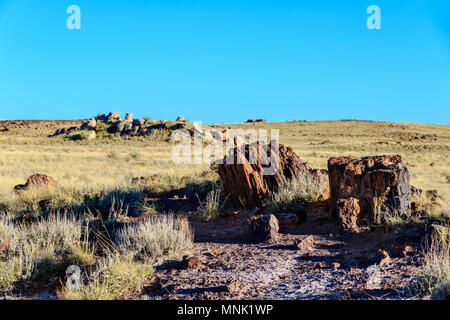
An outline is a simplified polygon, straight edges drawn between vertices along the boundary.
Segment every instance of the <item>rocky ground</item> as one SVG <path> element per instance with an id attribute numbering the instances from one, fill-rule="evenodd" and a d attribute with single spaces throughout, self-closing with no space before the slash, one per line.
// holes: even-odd
<path id="1" fill-rule="evenodd" d="M 282 227 L 277 240 L 267 243 L 251 244 L 238 240 L 239 230 L 235 222 L 237 218 L 224 218 L 218 223 L 203 223 L 193 220 L 196 231 L 195 245 L 182 262 L 181 258 L 160 262 L 140 299 L 408 299 L 412 298 L 406 287 L 418 272 L 421 263 L 420 244 L 422 232 L 413 226 L 406 232 L 391 232 L 380 230 L 358 235 L 340 235 L 334 224 L 326 213 L 314 213 L 303 225 L 292 227 Z M 228 241 L 224 238 L 232 239 L 234 234 L 236 241 Z"/>

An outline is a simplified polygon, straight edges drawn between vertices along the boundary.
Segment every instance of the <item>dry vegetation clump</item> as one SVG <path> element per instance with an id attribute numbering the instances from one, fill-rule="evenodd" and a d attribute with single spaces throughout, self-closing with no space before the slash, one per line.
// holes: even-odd
<path id="1" fill-rule="evenodd" d="M 152 260 L 159 256 L 188 248 L 192 243 L 192 234 L 185 220 L 170 215 L 160 216 L 167 210 L 158 202 L 147 202 L 143 198 L 200 198 L 199 213 L 207 219 L 212 219 L 219 214 L 226 197 L 217 185 L 218 176 L 208 165 L 176 165 L 172 163 L 169 132 L 157 131 L 151 136 L 120 136 L 108 133 L 106 127 L 99 126 L 96 140 L 73 141 L 62 137 L 47 138 L 62 125 L 43 122 L 20 127 L 10 127 L 9 131 L 0 133 L 0 229 L 0 291 L 28 288 L 30 283 L 41 283 L 45 291 L 49 283 L 58 288 L 64 280 L 67 265 L 76 264 L 82 267 L 83 285 L 79 290 L 71 290 L 63 286 L 58 297 L 65 299 L 122 299 L 139 293 L 147 275 L 152 272 Z M 404 123 L 343 121 L 320 121 L 256 124 L 232 124 L 216 125 L 220 130 L 230 128 L 280 129 L 280 143 L 291 146 L 296 153 L 313 167 L 325 169 L 330 156 L 388 154 L 401 154 L 410 170 L 412 185 L 422 189 L 435 189 L 446 198 L 450 198 L 450 187 L 448 169 L 450 145 L 448 126 Z M 448 291 L 449 274 L 448 243 L 438 234 L 428 247 L 421 289 L 434 298 L 444 297 Z M 316 201 L 327 187 L 310 180 L 295 180 L 274 194 L 268 205 L 275 211 L 296 210 L 303 202 Z M 428 223 L 448 225 L 448 201 L 438 206 L 429 199 L 422 196 L 412 199 L 424 213 L 419 216 Z M 58 184 L 47 187 L 15 193 L 12 188 L 37 172 L 44 173 L 54 178 Z M 86 227 L 94 220 L 99 220 L 118 232 L 107 238 L 87 237 L 94 232 Z M 156 173 L 159 177 L 144 185 L 130 183 L 133 177 L 153 177 Z M 399 225 L 409 221 L 394 215 L 392 222 Z M 29 221 L 21 219 L 24 215 L 33 217 Z M 75 122 L 67 125 L 81 125 L 81 121 Z M 115 229 L 120 224 L 125 227 Z"/>
<path id="2" fill-rule="evenodd" d="M 219 217 L 222 209 L 224 208 L 227 199 L 222 199 L 223 192 L 221 188 L 217 187 L 213 187 L 213 188 L 207 195 L 205 201 L 199 200 L 201 204 L 198 211 L 199 215 L 206 221 L 213 220 Z"/>
<path id="3" fill-rule="evenodd" d="M 193 242 L 193 235 L 186 218 L 179 218 L 172 215 L 160 215 L 151 217 L 143 222 L 129 224 L 119 231 L 115 238 L 115 242 L 118 250 L 124 254 L 131 254 L 136 259 L 143 261 L 153 260 L 161 256 L 171 254 L 182 251 L 191 247 Z"/>
<path id="4" fill-rule="evenodd" d="M 426 247 L 425 258 L 425 262 L 422 270 L 422 274 L 415 281 L 413 285 L 413 290 L 421 295 L 430 295 L 433 300 L 450 300 L 450 294 L 450 230 L 449 225 L 444 226 L 438 225 L 432 235 L 429 243 Z"/>
<path id="5" fill-rule="evenodd" d="M 300 176 L 299 178 L 293 179 L 286 185 L 280 188 L 277 192 L 273 193 L 267 205 L 267 210 L 274 212 L 283 212 L 300 209 L 305 202 L 317 202 L 323 194 L 328 189 L 328 185 L 321 180 L 308 176 Z"/>
<path id="6" fill-rule="evenodd" d="M 141 291 L 146 278 L 153 270 L 151 265 L 144 263 L 137 262 L 128 256 L 115 252 L 96 261 L 93 273 L 83 278 L 84 282 L 79 289 L 71 289 L 64 287 L 58 293 L 59 298 L 65 300 L 113 300 L 126 298 Z"/>

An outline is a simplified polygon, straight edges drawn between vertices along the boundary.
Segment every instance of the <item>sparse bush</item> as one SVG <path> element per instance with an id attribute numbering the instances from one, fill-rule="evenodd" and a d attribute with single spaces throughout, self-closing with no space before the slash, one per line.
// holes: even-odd
<path id="1" fill-rule="evenodd" d="M 133 294 L 138 293 L 142 290 L 143 285 L 146 278 L 153 270 L 151 265 L 136 262 L 129 256 L 120 256 L 117 252 L 101 259 L 96 263 L 95 270 L 87 279 L 87 284 L 82 285 L 80 289 L 72 290 L 65 286 L 58 295 L 60 299 L 69 300 L 113 300 L 126 298 Z"/>
<path id="2" fill-rule="evenodd" d="M 118 250 L 123 253 L 132 253 L 136 258 L 141 260 L 154 259 L 164 255 L 171 254 L 191 247 L 193 242 L 193 235 L 186 218 L 178 218 L 172 215 L 161 215 L 152 217 L 142 222 L 130 224 L 121 229 L 116 236 L 116 242 Z"/>
<path id="3" fill-rule="evenodd" d="M 278 212 L 294 210 L 302 206 L 303 203 L 308 202 L 313 202 L 318 201 L 320 197 L 326 189 L 327 187 L 321 180 L 306 176 L 303 176 L 289 181 L 287 185 L 280 188 L 277 192 L 273 193 L 271 198 L 267 205 L 268 209 L 274 212 Z"/>
<path id="4" fill-rule="evenodd" d="M 214 188 L 207 196 L 205 201 L 201 203 L 201 205 L 199 209 L 199 214 L 203 219 L 207 221 L 212 219 L 216 219 L 220 214 L 220 211 L 224 208 L 224 204 L 221 200 L 221 190 L 217 188 Z"/>
<path id="5" fill-rule="evenodd" d="M 24 280 L 30 278 L 33 272 L 33 264 L 30 258 L 22 255 L 10 258 L 6 260 L 0 259 L 0 290 L 8 290 L 12 288 L 13 284 L 19 281 Z"/>
<path id="6" fill-rule="evenodd" d="M 53 247 L 57 250 L 66 249 L 70 247 L 81 239 L 82 231 L 82 222 L 72 216 L 66 215 L 55 214 L 29 227 L 27 231 L 28 235 L 27 234 L 28 241 L 39 249 L 44 249 Z"/>
<path id="7" fill-rule="evenodd" d="M 449 292 L 450 282 L 450 229 L 446 226 L 438 226 L 436 230 L 433 234 L 429 245 L 427 246 L 425 256 L 425 263 L 422 269 L 422 274 L 414 281 L 413 286 L 414 291 L 422 295 L 431 295 L 431 298 L 438 300 L 450 298 Z"/>

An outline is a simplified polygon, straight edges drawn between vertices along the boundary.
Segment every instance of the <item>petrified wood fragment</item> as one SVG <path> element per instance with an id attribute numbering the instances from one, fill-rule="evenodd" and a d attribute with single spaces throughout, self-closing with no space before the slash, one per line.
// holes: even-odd
<path id="1" fill-rule="evenodd" d="M 333 157 L 328 160 L 328 165 L 331 200 L 331 211 L 333 216 L 339 220 L 343 229 L 347 231 L 358 232 L 362 223 L 367 221 L 367 225 L 381 223 L 385 214 L 389 212 L 409 216 L 411 212 L 410 200 L 411 190 L 409 173 L 400 155 L 366 157 L 361 159 L 354 157 Z"/>
<path id="2" fill-rule="evenodd" d="M 273 174 L 266 175 L 262 172 L 271 165 L 267 163 L 262 163 L 258 154 L 259 145 L 257 143 L 243 146 L 244 152 L 238 152 L 238 148 L 230 149 L 229 153 L 224 160 L 224 164 L 218 165 L 218 173 L 223 181 L 224 189 L 235 206 L 250 209 L 264 206 L 269 196 L 280 187 L 286 185 L 289 180 L 306 175 L 323 180 L 326 170 L 322 171 L 313 169 L 306 163 L 301 161 L 292 148 L 280 144 L 278 148 L 278 154 L 271 149 L 271 145 L 262 145 L 260 150 L 266 150 L 266 155 L 273 158 L 272 167 L 275 167 Z M 233 159 L 232 164 L 227 164 L 227 159 Z M 251 161 L 252 155 L 257 158 L 257 161 Z"/>

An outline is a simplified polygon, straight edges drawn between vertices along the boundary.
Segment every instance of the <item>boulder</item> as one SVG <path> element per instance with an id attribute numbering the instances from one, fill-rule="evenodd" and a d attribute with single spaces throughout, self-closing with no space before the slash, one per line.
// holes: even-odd
<path id="1" fill-rule="evenodd" d="M 131 113 L 127 113 L 125 116 L 124 121 L 128 122 L 132 122 L 133 120 L 133 114 Z"/>
<path id="2" fill-rule="evenodd" d="M 47 187 L 55 183 L 54 179 L 52 177 L 42 174 L 36 174 L 29 177 L 24 185 L 16 185 L 14 188 L 15 191 L 27 190 L 33 188 Z"/>
<path id="3" fill-rule="evenodd" d="M 134 119 L 132 123 L 133 123 L 133 126 L 141 127 L 145 125 L 145 120 L 143 119 Z"/>
<path id="4" fill-rule="evenodd" d="M 405 166 L 400 155 L 386 156 L 374 156 L 362 158 L 351 157 L 333 157 L 328 160 L 328 166 L 331 201 L 331 215 L 338 220 L 342 229 L 351 232 L 360 232 L 362 226 L 376 225 L 382 223 L 385 213 L 395 210 L 397 214 L 408 216 L 412 213 L 410 200 L 411 192 L 409 171 Z"/>
<path id="5" fill-rule="evenodd" d="M 126 122 L 124 123 L 124 127 L 123 129 L 124 133 L 128 133 L 132 130 L 133 126 L 134 125 L 130 122 Z"/>
<path id="6" fill-rule="evenodd" d="M 122 121 L 121 121 L 117 123 L 115 132 L 118 133 L 122 133 L 124 130 L 126 122 Z"/>
<path id="7" fill-rule="evenodd" d="M 183 116 L 179 116 L 176 120 L 177 121 L 185 121 L 185 118 Z"/>
<path id="8" fill-rule="evenodd" d="M 95 130 L 97 125 L 97 122 L 95 118 L 91 118 L 87 123 L 87 129 L 90 130 Z"/>
<path id="9" fill-rule="evenodd" d="M 102 121 L 106 121 L 107 120 L 107 116 L 103 113 L 101 113 L 97 115 L 95 119 L 98 120 Z"/>
<path id="10" fill-rule="evenodd" d="M 271 214 L 266 215 L 252 216 L 248 219 L 248 237 L 251 242 L 264 242 L 270 240 L 276 240 L 278 234 L 279 228 L 278 221 L 275 216 Z"/>
<path id="11" fill-rule="evenodd" d="M 305 175 L 315 179 L 325 180 L 323 173 L 319 170 L 312 169 L 307 163 L 301 161 L 292 148 L 280 144 L 278 156 L 276 156 L 275 165 L 277 169 L 275 175 L 263 175 L 263 166 L 259 160 L 256 164 L 250 164 L 249 159 L 250 152 L 256 155 L 258 146 L 257 144 L 247 145 L 245 147 L 245 152 L 238 154 L 237 148 L 231 149 L 228 154 L 224 159 L 223 164 L 218 165 L 218 173 L 221 178 L 226 193 L 235 206 L 247 209 L 264 206 L 272 193 L 288 183 L 290 179 L 299 178 Z M 227 158 L 234 156 L 233 164 L 226 164 Z M 271 145 L 266 145 L 267 153 L 272 153 Z"/>
<path id="12" fill-rule="evenodd" d="M 106 121 L 109 122 L 115 122 L 120 121 L 120 114 L 121 116 L 120 112 L 110 112 L 106 117 Z"/>
<path id="13" fill-rule="evenodd" d="M 90 130 L 86 132 L 85 136 L 87 140 L 94 140 L 96 137 L 96 131 L 92 130 Z"/>

